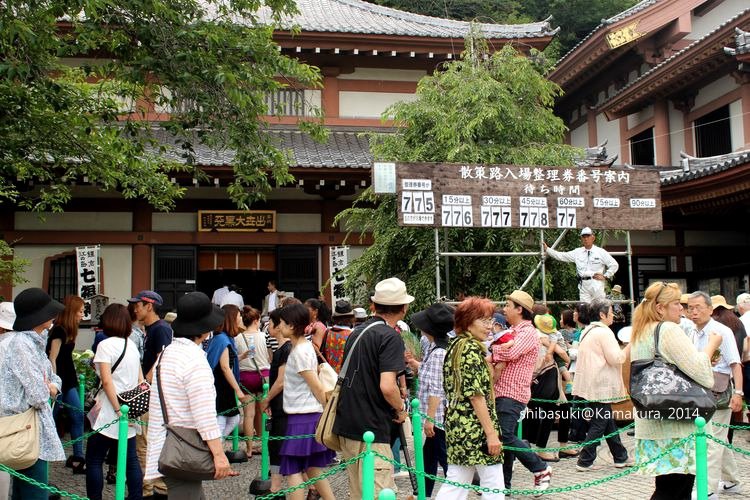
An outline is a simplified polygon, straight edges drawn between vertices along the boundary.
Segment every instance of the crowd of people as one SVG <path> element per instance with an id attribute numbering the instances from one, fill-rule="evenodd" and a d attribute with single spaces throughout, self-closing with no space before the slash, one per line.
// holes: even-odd
<path id="1" fill-rule="evenodd" d="M 100 384 L 88 415 L 92 428 L 99 428 L 119 417 L 122 392 L 150 383 L 149 412 L 140 417 L 148 426 L 130 422 L 127 437 L 126 481 L 129 498 L 204 499 L 201 479 L 164 474 L 159 467 L 169 427 L 195 429 L 212 456 L 214 480 L 236 475 L 225 454 L 225 438 L 238 426 L 246 439 L 246 454 L 258 453 L 251 438 L 259 434 L 259 413 L 268 412 L 272 436 L 312 436 L 330 395 L 319 372 L 324 363 L 340 374 L 345 360 L 351 368 L 342 377 L 333 432 L 340 438 L 340 459 L 349 460 L 364 451 L 363 433 L 374 433 L 376 495 L 383 488 L 396 489 L 394 475 L 410 398 L 417 398 L 423 419 L 425 471 L 433 476 L 441 472 L 450 482 L 440 485 L 426 480 L 427 496 L 442 500 L 465 499 L 469 490 L 455 485 L 476 482 L 490 490 L 482 495 L 489 500 L 505 498 L 502 489 L 523 488 L 540 495 L 552 485 L 552 464 L 564 458 L 577 459 L 576 470 L 584 473 L 607 466 L 597 463 L 597 447 L 606 441 L 616 469 L 646 463 L 638 472 L 656 477 L 653 499 L 689 499 L 694 490 L 695 454 L 693 443 L 681 441 L 695 430 L 691 420 L 662 420 L 635 413 L 635 449 L 632 457 L 621 441 L 613 405 L 628 399 L 627 376 L 629 361 L 654 358 L 656 348 L 663 358 L 717 397 L 717 409 L 709 424 L 709 432 L 721 440 L 732 439 L 725 424 L 740 421 L 750 348 L 745 329 L 750 321 L 750 293 L 737 296 L 738 316 L 724 298 L 697 291 L 686 295 L 675 283 L 652 283 L 633 312 L 630 338 L 615 335 L 616 304 L 581 280 L 581 291 L 594 297 L 556 315 L 523 290 L 513 290 L 500 307 L 485 297 L 467 297 L 455 305 L 439 302 L 408 316 L 413 297 L 397 277 L 378 282 L 370 296 L 369 313 L 342 299 L 330 311 L 323 300 L 280 297 L 271 283 L 263 312 L 241 302 L 241 295 L 231 290 L 214 293 L 213 300 L 199 291 L 181 296 L 169 323 L 158 315 L 163 299 L 155 291 L 142 291 L 125 304 L 110 304 L 101 316 L 94 347 L 93 362 Z M 40 289 L 30 287 L 0 309 L 0 383 L 0 418 L 37 408 L 40 425 L 39 459 L 20 473 L 45 484 L 48 461 L 65 461 L 74 473 L 86 474 L 86 495 L 93 500 L 102 498 L 105 464 L 113 464 L 118 438 L 116 425 L 108 428 L 75 445 L 66 460 L 56 423 L 66 412 L 73 440 L 83 435 L 84 426 L 72 356 L 84 307 L 79 297 L 66 297 L 62 305 Z M 311 437 L 270 442 L 271 492 L 315 479 L 338 460 L 335 453 Z M 732 451 L 714 443 L 709 445 L 709 493 L 741 491 Z M 326 478 L 288 494 L 289 498 L 335 498 Z M 12 480 L 13 498 L 47 498 L 47 492 L 28 482 Z M 362 464 L 358 462 L 347 467 L 350 498 L 361 498 Z M 587 443 L 578 450 L 545 451 L 555 425 L 562 449 L 570 442 Z M 531 472 L 533 484 L 513 485 L 514 460 Z M 266 398 L 262 398 L 263 383 L 270 384 Z"/>

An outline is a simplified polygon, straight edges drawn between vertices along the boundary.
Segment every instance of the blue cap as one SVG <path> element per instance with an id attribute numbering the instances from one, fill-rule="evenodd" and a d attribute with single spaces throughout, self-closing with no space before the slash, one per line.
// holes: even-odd
<path id="1" fill-rule="evenodd" d="M 163 305 L 163 300 L 161 296 L 157 293 L 153 291 L 149 290 L 145 290 L 138 293 L 135 297 L 128 299 L 128 302 L 131 303 L 143 302 L 150 303 L 156 306 L 160 306 Z"/>

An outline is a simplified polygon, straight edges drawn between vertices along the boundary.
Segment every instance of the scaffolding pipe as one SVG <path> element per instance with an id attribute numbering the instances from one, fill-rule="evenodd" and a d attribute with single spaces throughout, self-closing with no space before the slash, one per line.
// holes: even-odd
<path id="1" fill-rule="evenodd" d="M 520 287 L 519 289 L 522 290 L 528 285 L 535 275 L 545 263 L 543 246 L 542 244 L 542 257 L 538 263 L 535 269 L 531 272 L 527 278 Z M 562 241 L 568 230 L 564 229 L 563 231 L 553 243 L 551 248 L 555 249 L 558 244 Z M 536 252 L 534 255 L 538 255 Z"/>
<path id="2" fill-rule="evenodd" d="M 439 255 L 443 256 L 454 257 L 499 257 L 522 256 L 539 256 L 538 252 L 443 252 Z"/>
<path id="3" fill-rule="evenodd" d="M 544 235 L 544 231 L 542 228 L 540 231 L 540 252 L 541 256 L 540 258 L 541 270 L 542 292 L 542 302 L 546 305 L 546 269 L 545 260 Z"/>
<path id="4" fill-rule="evenodd" d="M 437 228 L 434 229 L 435 251 L 435 268 L 436 290 L 436 301 L 439 301 L 441 296 L 440 279 L 440 258 L 441 254 L 439 250 L 439 233 Z"/>
<path id="5" fill-rule="evenodd" d="M 626 233 L 627 254 L 629 275 L 629 289 L 630 293 L 629 298 L 629 302 L 631 306 L 631 322 L 632 320 L 632 314 L 634 310 L 635 302 L 633 278 L 632 251 L 630 233 L 629 229 Z"/>

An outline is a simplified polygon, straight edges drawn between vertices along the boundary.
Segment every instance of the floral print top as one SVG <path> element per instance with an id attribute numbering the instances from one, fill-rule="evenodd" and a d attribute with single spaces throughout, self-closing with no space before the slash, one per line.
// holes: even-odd
<path id="1" fill-rule="evenodd" d="M 500 429 L 494 403 L 494 395 L 490 370 L 484 358 L 484 350 L 482 344 L 470 338 L 470 333 L 461 333 L 447 348 L 443 369 L 444 387 L 447 404 L 445 416 L 445 425 L 448 463 L 465 466 L 480 465 L 494 465 L 502 462 L 502 455 L 491 456 L 481 450 L 486 448 L 486 436 L 470 400 L 472 396 L 483 395 L 493 424 L 500 437 Z M 458 365 L 454 370 L 453 363 L 454 359 Z"/>
<path id="2" fill-rule="evenodd" d="M 50 395 L 46 380 L 60 388 L 62 384 L 60 377 L 53 373 L 50 362 L 45 353 L 46 335 L 41 335 L 33 331 L 3 333 L 4 340 L 0 344 L 0 417 L 20 414 L 33 407 L 38 410 L 40 426 L 40 459 L 47 461 L 60 461 L 65 459 L 65 454 L 54 423 L 51 407 L 49 403 Z"/>

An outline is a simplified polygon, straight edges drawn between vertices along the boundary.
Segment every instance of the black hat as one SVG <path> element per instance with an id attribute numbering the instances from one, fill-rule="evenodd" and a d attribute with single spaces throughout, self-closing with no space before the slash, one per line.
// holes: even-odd
<path id="1" fill-rule="evenodd" d="M 447 304 L 441 303 L 435 303 L 425 310 L 415 313 L 411 318 L 412 323 L 421 330 L 437 338 L 447 337 L 448 332 L 454 329 L 454 309 Z"/>
<path id="2" fill-rule="evenodd" d="M 335 305 L 335 309 L 331 317 L 340 317 L 355 316 L 351 305 L 348 301 L 344 300 L 338 300 Z"/>
<path id="3" fill-rule="evenodd" d="M 12 328 L 17 331 L 26 331 L 43 324 L 50 320 L 55 318 L 58 314 L 64 310 L 63 304 L 51 298 L 47 292 L 40 288 L 29 288 L 19 293 L 13 301 L 16 317 Z"/>
<path id="4" fill-rule="evenodd" d="M 207 295 L 201 292 L 191 292 L 179 298 L 177 302 L 177 317 L 171 324 L 175 337 L 192 337 L 201 335 L 214 330 L 223 322 L 225 314 L 223 310 L 211 302 Z"/>

